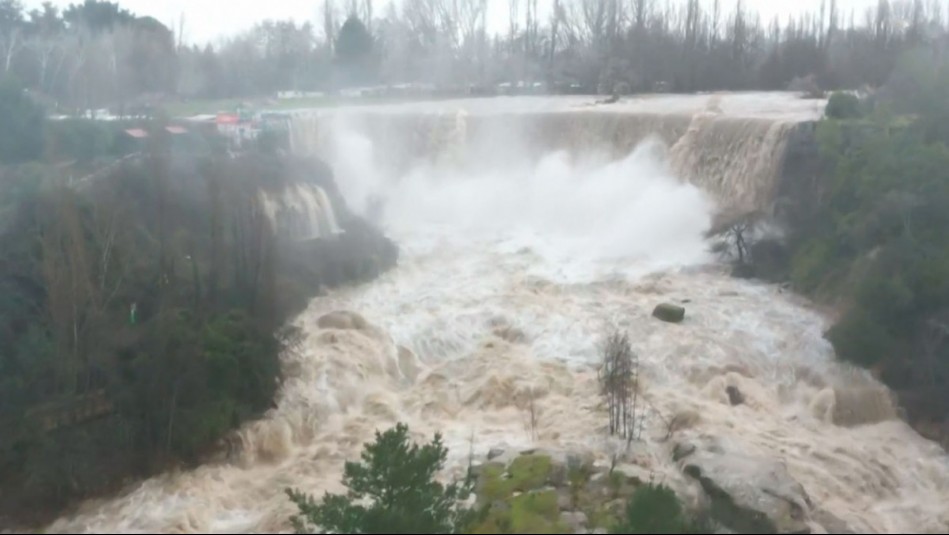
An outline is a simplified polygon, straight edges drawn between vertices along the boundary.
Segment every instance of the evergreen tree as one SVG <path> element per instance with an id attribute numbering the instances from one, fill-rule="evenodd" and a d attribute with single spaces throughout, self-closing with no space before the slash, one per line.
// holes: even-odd
<path id="1" fill-rule="evenodd" d="M 44 110 L 29 97 L 21 86 L 11 78 L 0 80 L 0 163 L 17 163 L 37 159 L 41 156 L 44 148 L 44 138 L 45 116 Z"/>
<path id="2" fill-rule="evenodd" d="M 363 22 L 354 16 L 350 16 L 342 26 L 337 37 L 335 50 L 337 63 L 342 68 L 347 80 L 352 83 L 360 83 L 370 81 L 373 76 L 373 38 Z"/>
<path id="3" fill-rule="evenodd" d="M 468 523 L 471 513 L 460 503 L 470 495 L 472 488 L 471 479 L 445 486 L 434 479 L 443 467 L 448 453 L 437 433 L 432 442 L 423 446 L 408 443 L 408 426 L 399 423 L 395 428 L 377 435 L 374 443 L 366 444 L 359 463 L 346 462 L 343 483 L 350 491 L 345 495 L 326 495 L 318 505 L 313 498 L 295 490 L 287 490 L 288 495 L 297 505 L 301 514 L 292 519 L 298 533 L 306 533 L 316 526 L 326 533 L 372 534 L 377 533 L 459 533 Z"/>
<path id="4" fill-rule="evenodd" d="M 612 533 L 617 534 L 669 534 L 692 533 L 711 533 L 709 527 L 693 520 L 685 513 L 674 491 L 662 485 L 656 486 L 650 484 L 639 487 L 628 503 L 624 518 L 613 528 Z"/>

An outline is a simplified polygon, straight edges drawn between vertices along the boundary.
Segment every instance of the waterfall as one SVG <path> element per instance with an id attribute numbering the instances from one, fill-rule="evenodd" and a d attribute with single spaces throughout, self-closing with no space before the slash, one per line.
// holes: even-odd
<path id="1" fill-rule="evenodd" d="M 279 236 L 295 240 L 307 240 L 332 237 L 342 232 L 338 224 L 332 204 L 325 191 L 319 186 L 302 183 L 295 183 L 286 186 L 277 192 L 263 191 L 259 192 L 259 199 L 264 211 L 271 223 L 274 232 Z"/>
<path id="2" fill-rule="evenodd" d="M 436 165 L 455 165 L 467 157 L 466 166 L 491 165 L 502 167 L 529 155 L 536 156 L 558 149 L 580 159 L 596 155 L 608 160 L 624 157 L 649 138 L 658 140 L 665 149 L 666 159 L 677 176 L 696 185 L 717 199 L 720 212 L 740 212 L 769 209 L 780 180 L 788 140 L 794 129 L 821 116 L 810 104 L 793 101 L 780 102 L 781 96 L 770 97 L 793 111 L 772 112 L 768 107 L 776 105 L 755 95 L 701 95 L 638 100 L 626 106 L 521 106 L 521 110 L 509 111 L 500 98 L 497 106 L 478 109 L 468 101 L 423 107 L 409 105 L 314 111 L 297 114 L 292 121 L 293 146 L 296 151 L 320 156 L 332 162 L 341 159 L 330 132 L 339 130 L 341 124 L 372 141 L 374 164 L 397 176 L 423 162 Z"/>
<path id="3" fill-rule="evenodd" d="M 726 276 L 708 257 L 705 236 L 715 206 L 765 205 L 779 179 L 789 131 L 813 117 L 808 102 L 771 96 L 732 95 L 719 99 L 702 96 L 659 98 L 601 109 L 570 105 L 579 99 L 483 99 L 460 114 L 457 102 L 314 112 L 293 118 L 294 150 L 325 157 L 334 170 L 342 197 L 359 212 L 368 196 L 382 194 L 387 202 L 380 220 L 400 246 L 400 267 L 370 283 L 341 289 L 314 300 L 295 322 L 305 336 L 300 349 L 283 354 L 283 379 L 272 410 L 239 429 L 230 460 L 155 477 L 114 498 L 87 503 L 49 527 L 45 532 L 286 532 L 296 509 L 283 491 L 290 485 L 318 497 L 340 492 L 345 460 L 355 460 L 376 432 L 403 421 L 419 436 L 443 435 L 450 475 L 462 477 L 473 454 L 482 460 L 495 446 L 513 452 L 536 448 L 590 454 L 602 468 L 617 462 L 617 450 L 606 441 L 598 375 L 602 335 L 613 327 L 628 332 L 641 366 L 641 394 L 650 407 L 639 416 L 643 439 L 626 449 L 627 460 L 683 495 L 701 491 L 675 458 L 675 444 L 714 438 L 784 466 L 814 503 L 809 520 L 815 532 L 949 533 L 949 465 L 945 452 L 897 419 L 890 393 L 869 373 L 838 362 L 824 336 L 828 321 L 801 299 L 772 286 Z M 281 233 L 303 239 L 331 234 L 335 221 L 324 191 L 313 185 L 297 184 L 261 193 L 262 206 Z M 686 320 L 674 326 L 653 319 L 650 312 L 661 302 L 686 304 Z M 360 321 L 324 322 L 324 316 L 356 312 Z M 730 403 L 731 388 L 743 394 L 740 406 Z M 681 416 L 691 424 L 669 434 Z M 536 429 L 527 430 L 530 414 L 538 414 Z M 748 456 L 731 458 L 743 468 Z"/>

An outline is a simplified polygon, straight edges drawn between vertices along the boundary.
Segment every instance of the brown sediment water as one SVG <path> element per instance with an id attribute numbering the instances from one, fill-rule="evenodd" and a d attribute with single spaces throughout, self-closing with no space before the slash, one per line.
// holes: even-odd
<path id="1" fill-rule="evenodd" d="M 748 452 L 781 460 L 815 503 L 863 533 L 942 532 L 949 530 L 949 461 L 943 451 L 896 418 L 890 394 L 867 373 L 837 362 L 823 334 L 827 321 L 804 300 L 773 286 L 732 278 L 709 256 L 703 236 L 717 209 L 759 209 L 771 196 L 786 136 L 796 123 L 814 119 L 809 108 L 780 96 L 660 97 L 611 110 L 585 109 L 578 100 L 501 102 L 522 112 L 517 122 L 502 121 L 516 112 L 480 102 L 301 114 L 293 120 L 294 150 L 319 154 L 333 165 L 342 196 L 359 212 L 378 200 L 377 220 L 402 247 L 400 266 L 371 283 L 315 299 L 295 321 L 307 335 L 302 351 L 283 356 L 284 383 L 272 411 L 235 434 L 233 455 L 194 470 L 156 477 L 113 499 L 93 502 L 49 527 L 49 532 L 287 532 L 294 509 L 282 490 L 290 486 L 316 494 L 338 491 L 343 462 L 355 458 L 374 432 L 405 421 L 420 440 L 443 432 L 453 470 L 493 447 L 545 447 L 610 455 L 597 385 L 598 344 L 609 328 L 625 329 L 642 364 L 642 393 L 648 404 L 639 463 L 677 488 L 689 485 L 672 460 L 666 422 L 678 414 L 694 415 L 683 435 L 728 437 L 742 442 Z M 660 302 L 682 303 L 687 315 L 681 324 L 665 324 L 650 316 Z M 317 323 L 320 317 L 338 310 L 357 312 L 364 321 Z M 730 404 L 729 387 L 742 393 L 741 405 Z M 534 405 L 536 427 L 530 430 L 529 405 Z"/>

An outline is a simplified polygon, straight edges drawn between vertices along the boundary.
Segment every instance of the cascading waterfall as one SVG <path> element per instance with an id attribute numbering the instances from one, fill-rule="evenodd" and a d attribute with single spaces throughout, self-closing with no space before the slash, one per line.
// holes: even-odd
<path id="1" fill-rule="evenodd" d="M 277 192 L 259 191 L 259 201 L 275 232 L 281 236 L 297 240 L 306 240 L 331 237 L 341 232 L 332 203 L 321 186 L 302 183 L 291 183 Z"/>
<path id="2" fill-rule="evenodd" d="M 657 480 L 692 498 L 699 492 L 672 459 L 673 443 L 663 441 L 669 419 L 681 414 L 697 415 L 679 437 L 739 441 L 745 451 L 779 460 L 804 488 L 816 508 L 844 521 L 854 532 L 949 532 L 949 464 L 945 452 L 896 419 L 888 392 L 866 372 L 838 363 L 822 334 L 827 322 L 802 300 L 773 287 L 728 277 L 709 257 L 703 237 L 720 202 L 733 195 L 744 203 L 765 203 L 788 124 L 815 116 L 786 110 L 801 103 L 750 95 L 697 106 L 666 97 L 646 113 L 579 110 L 551 111 L 542 101 L 518 100 L 524 116 L 512 125 L 490 109 L 459 115 L 449 102 L 388 110 L 306 114 L 293 121 L 295 149 L 320 154 L 332 163 L 343 197 L 358 210 L 370 209 L 367 197 L 382 196 L 387 200 L 379 220 L 401 246 L 400 266 L 369 285 L 339 290 L 315 300 L 296 322 L 308 336 L 303 350 L 283 356 L 284 380 L 273 411 L 235 433 L 235 455 L 190 471 L 154 478 L 109 501 L 91 503 L 47 531 L 219 532 L 288 530 L 293 508 L 282 491 L 290 485 L 316 495 L 339 491 L 343 461 L 355 458 L 376 430 L 405 421 L 420 440 L 442 432 L 453 468 L 462 469 L 471 450 L 478 456 L 497 446 L 509 448 L 547 447 L 592 453 L 608 467 L 611 454 L 597 388 L 598 343 L 610 325 L 627 331 L 642 362 L 641 383 L 645 402 L 644 441 L 633 445 L 634 462 Z M 685 303 L 687 320 L 677 326 L 658 322 L 649 315 L 658 302 Z M 319 328 L 317 318 L 337 310 L 352 310 L 366 317 L 351 329 Z M 305 202 L 299 192 L 269 197 L 275 207 Z M 451 158 L 439 158 L 449 137 L 462 146 Z M 740 389 L 745 402 L 731 406 L 727 387 Z M 537 415 L 534 432 L 528 429 L 528 402 Z M 818 520 L 808 518 L 809 526 L 820 533 Z"/>
<path id="3" fill-rule="evenodd" d="M 693 98 L 694 107 L 665 112 L 646 103 L 628 108 L 563 107 L 532 112 L 510 111 L 503 107 L 479 113 L 471 113 L 461 104 L 457 108 L 419 109 L 411 106 L 370 108 L 342 111 L 318 111 L 298 114 L 292 125 L 292 137 L 297 148 L 332 160 L 338 138 L 330 134 L 342 125 L 372 142 L 376 167 L 394 170 L 399 176 L 422 162 L 453 165 L 464 159 L 467 167 L 492 166 L 503 167 L 523 160 L 525 156 L 535 159 L 552 150 L 563 150 L 579 159 L 595 154 L 614 159 L 624 156 L 649 139 L 658 140 L 667 150 L 669 163 L 675 175 L 692 183 L 716 197 L 721 212 L 745 212 L 768 209 L 777 187 L 790 133 L 804 121 L 817 119 L 809 108 L 793 114 L 765 116 L 723 112 L 721 95 Z"/>

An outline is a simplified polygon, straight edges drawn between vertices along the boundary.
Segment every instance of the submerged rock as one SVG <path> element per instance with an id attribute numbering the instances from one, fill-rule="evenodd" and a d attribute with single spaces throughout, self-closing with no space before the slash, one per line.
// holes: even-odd
<path id="1" fill-rule="evenodd" d="M 711 501 L 711 513 L 715 520 L 727 528 L 742 533 L 811 533 L 807 523 L 812 504 L 802 485 L 790 476 L 784 464 L 775 460 L 748 454 L 733 446 L 729 446 L 716 439 L 708 439 L 702 441 L 678 444 L 675 449 L 684 473 L 698 481 Z"/>
<path id="2" fill-rule="evenodd" d="M 695 453 L 696 449 L 697 449 L 695 445 L 691 443 L 680 443 L 675 445 L 673 452 L 673 461 L 678 462 L 683 459 Z"/>
<path id="3" fill-rule="evenodd" d="M 683 307 L 667 303 L 662 303 L 655 308 L 652 314 L 656 318 L 666 322 L 675 323 L 679 323 L 684 320 L 685 310 Z"/>
<path id="4" fill-rule="evenodd" d="M 733 386 L 728 386 L 726 389 L 727 396 L 728 394 L 729 401 L 732 406 L 736 406 L 744 403 L 745 397 L 737 387 Z"/>
<path id="5" fill-rule="evenodd" d="M 826 510 L 818 509 L 812 513 L 813 520 L 819 524 L 828 534 L 843 535 L 857 533 L 844 520 Z"/>
<path id="6" fill-rule="evenodd" d="M 415 382 L 419 376 L 422 370 L 422 366 L 416 355 L 410 350 L 403 346 L 398 346 L 397 352 L 399 368 L 405 378 L 411 382 Z"/>
<path id="7" fill-rule="evenodd" d="M 487 460 L 492 460 L 501 456 L 505 454 L 505 450 L 500 448 L 491 448 L 487 456 Z"/>
<path id="8" fill-rule="evenodd" d="M 363 330 L 367 328 L 368 324 L 364 318 L 355 312 L 343 311 L 335 311 L 324 315 L 318 319 L 317 324 L 319 328 L 324 329 L 353 330 Z"/>
<path id="9" fill-rule="evenodd" d="M 510 326 L 498 326 L 493 331 L 493 335 L 512 344 L 520 344 L 524 343 L 528 340 L 526 334 L 520 329 Z"/>

